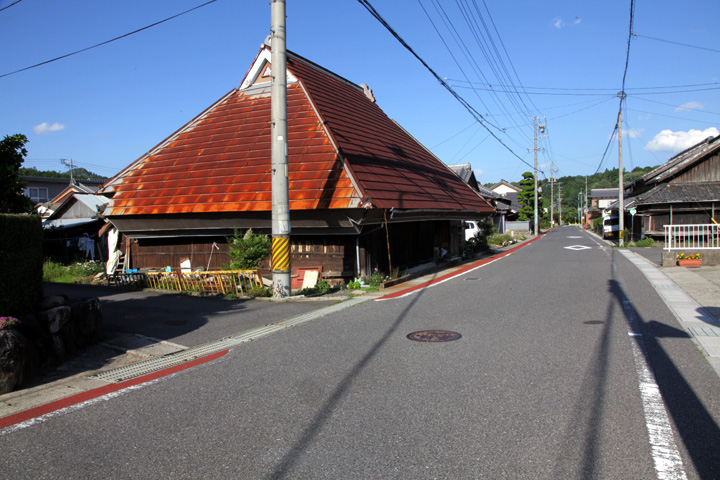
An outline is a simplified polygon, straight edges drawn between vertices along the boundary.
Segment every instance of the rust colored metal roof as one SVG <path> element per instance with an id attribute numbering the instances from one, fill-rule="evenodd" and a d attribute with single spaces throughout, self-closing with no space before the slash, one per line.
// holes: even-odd
<path id="1" fill-rule="evenodd" d="M 295 55 L 288 55 L 288 71 L 292 81 L 288 81 L 288 151 L 290 210 L 341 209 L 368 206 L 384 208 L 453 210 L 489 212 L 493 209 L 450 170 L 382 112 L 380 108 L 366 97 L 361 88 Z M 232 91 L 161 144 L 105 184 L 103 192 L 114 192 L 112 200 L 105 212 L 107 216 L 220 212 L 271 211 L 270 142 L 270 84 L 266 73 L 244 82 L 241 88 Z M 266 72 L 261 51 L 251 71 Z"/>
<path id="2" fill-rule="evenodd" d="M 370 101 L 361 88 L 325 72 L 321 68 L 291 55 L 288 59 L 288 69 L 301 80 L 348 164 L 351 173 L 361 189 L 365 199 L 369 199 L 373 206 L 384 208 L 456 210 L 470 210 L 480 212 L 492 212 L 494 207 L 470 189 L 458 176 L 383 112 L 376 103 Z"/>

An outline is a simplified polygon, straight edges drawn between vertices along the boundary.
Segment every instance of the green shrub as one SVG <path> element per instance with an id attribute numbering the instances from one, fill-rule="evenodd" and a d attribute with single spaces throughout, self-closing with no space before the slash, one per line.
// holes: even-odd
<path id="1" fill-rule="evenodd" d="M 262 285 L 253 285 L 253 286 L 248 293 L 248 296 L 253 297 L 269 297 L 270 295 L 270 291 Z"/>
<path id="2" fill-rule="evenodd" d="M 645 238 L 640 240 L 636 242 L 635 241 L 635 246 L 640 247 L 655 247 L 655 244 L 652 238 L 648 237 Z"/>
<path id="3" fill-rule="evenodd" d="M 53 261 L 48 260 L 43 265 L 43 281 L 47 281 L 61 283 L 75 283 L 80 282 L 96 275 L 104 271 L 104 264 L 98 261 L 93 261 L 79 262 L 68 265 L 63 265 Z"/>
<path id="4" fill-rule="evenodd" d="M 34 311 L 43 294 L 42 279 L 42 230 L 40 217 L 33 215 L 0 215 L 0 270 L 1 274 L 0 279 L 0 314 L 16 316 Z"/>
<path id="5" fill-rule="evenodd" d="M 229 245 L 229 249 L 228 254 L 230 258 L 230 263 L 224 267 L 229 270 L 253 270 L 257 269 L 259 262 L 265 258 L 270 251 L 271 245 L 271 239 L 266 235 L 257 235 L 253 233 L 252 229 L 248 229 L 243 236 L 237 229 L 234 232 L 234 236 L 226 239 Z"/>

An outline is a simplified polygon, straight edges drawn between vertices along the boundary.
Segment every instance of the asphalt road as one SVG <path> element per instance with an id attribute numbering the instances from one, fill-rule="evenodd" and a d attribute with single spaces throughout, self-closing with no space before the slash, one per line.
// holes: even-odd
<path id="1" fill-rule="evenodd" d="M 504 258 L 445 282 L 398 299 L 371 301 L 240 346 L 219 359 L 0 435 L 0 475 L 4 478 L 175 478 L 510 479 L 596 478 L 601 479 L 720 478 L 719 456 L 720 380 L 639 271 L 618 252 L 601 246 L 590 236 L 574 228 L 560 228 Z M 407 340 L 408 333 L 429 328 L 460 332 L 462 339 L 445 343 L 423 343 Z M 653 403 L 652 395 L 659 392 L 665 402 Z"/>

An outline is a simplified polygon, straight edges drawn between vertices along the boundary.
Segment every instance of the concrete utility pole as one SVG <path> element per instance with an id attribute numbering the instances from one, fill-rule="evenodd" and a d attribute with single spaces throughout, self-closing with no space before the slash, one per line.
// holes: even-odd
<path id="1" fill-rule="evenodd" d="M 288 171 L 287 122 L 287 64 L 286 41 L 286 7 L 285 0 L 271 0 L 271 70 L 272 74 L 271 93 L 271 164 L 272 186 L 272 252 L 271 256 L 273 275 L 273 297 L 283 297 L 291 295 L 290 231 Z"/>
<path id="2" fill-rule="evenodd" d="M 550 179 L 551 191 L 551 200 L 550 204 L 551 208 L 551 227 L 554 223 L 554 184 L 555 180 L 554 175 L 556 171 L 554 167 L 554 162 L 551 162 L 551 175 Z"/>
<path id="3" fill-rule="evenodd" d="M 582 220 L 582 188 L 578 194 L 578 224 L 581 224 Z"/>
<path id="4" fill-rule="evenodd" d="M 624 230 L 624 181 L 622 157 L 622 103 L 625 98 L 625 93 L 621 92 L 617 95 L 621 97 L 621 105 L 618 116 L 618 121 L 619 169 L 619 181 L 618 204 L 619 230 L 618 234 L 619 236 L 619 245 L 624 245 L 624 240 L 623 236 Z"/>
<path id="5" fill-rule="evenodd" d="M 584 208 L 585 217 L 584 224 L 584 229 L 587 230 L 588 228 L 588 205 L 587 201 L 588 195 L 588 181 L 587 176 L 586 174 L 585 183 Z"/>
<path id="6" fill-rule="evenodd" d="M 559 225 L 563 226 L 562 213 L 562 185 L 560 182 L 558 185 L 559 190 L 558 195 L 558 200 L 559 220 Z"/>
<path id="7" fill-rule="evenodd" d="M 538 236 L 538 182 L 537 153 L 538 149 L 537 144 L 537 133 L 539 128 L 541 133 L 544 133 L 545 129 L 545 125 L 542 124 L 538 125 L 538 117 L 533 117 L 534 127 L 534 149 L 533 147 L 534 155 L 534 235 Z"/>

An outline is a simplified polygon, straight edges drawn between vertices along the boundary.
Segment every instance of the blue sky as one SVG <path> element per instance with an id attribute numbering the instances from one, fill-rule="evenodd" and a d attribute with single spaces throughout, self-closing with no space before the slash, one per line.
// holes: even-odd
<path id="1" fill-rule="evenodd" d="M 538 163 L 547 178 L 552 160 L 558 170 L 556 176 L 591 174 L 618 165 L 617 141 L 612 142 L 602 163 L 616 121 L 626 53 L 630 13 L 630 1 L 525 1 L 375 0 L 370 2 L 400 36 L 484 118 L 484 127 L 356 0 L 287 0 L 287 48 L 356 83 L 369 84 L 381 108 L 446 163 L 471 163 L 482 183 L 519 180 L 533 162 L 533 116 L 544 118 L 547 136 L 539 141 Z M 120 40 L 43 66 L 0 78 L 0 135 L 23 133 L 29 138 L 26 166 L 63 171 L 60 159 L 72 159 L 76 165 L 106 176 L 113 175 L 166 138 L 230 90 L 239 85 L 270 29 L 270 7 L 268 0 L 219 0 L 195 11 Z M 637 0 L 627 79 L 623 162 L 626 169 L 659 164 L 708 135 L 717 135 L 720 128 L 720 31 L 720 2 L 713 0 L 684 1 Z M 0 44 L 4 45 L 0 76 L 117 37 L 205 3 L 201 0 L 100 2 L 88 0 L 21 0 L 0 0 Z M 457 5 L 469 6 L 464 17 Z"/>

